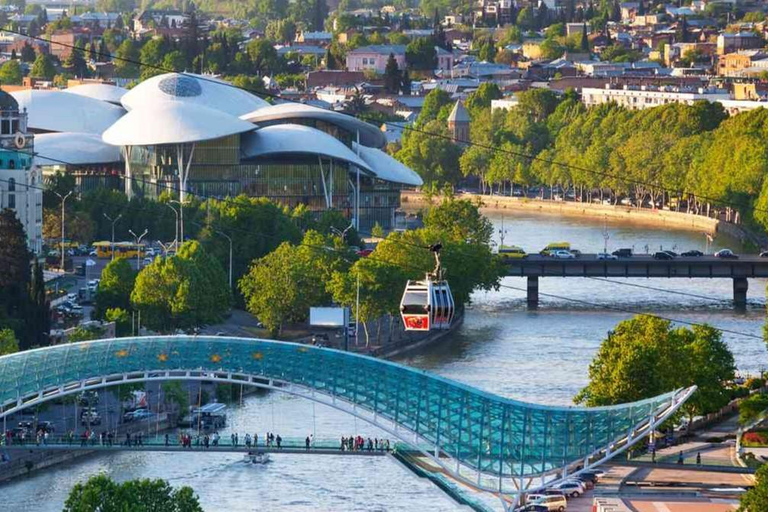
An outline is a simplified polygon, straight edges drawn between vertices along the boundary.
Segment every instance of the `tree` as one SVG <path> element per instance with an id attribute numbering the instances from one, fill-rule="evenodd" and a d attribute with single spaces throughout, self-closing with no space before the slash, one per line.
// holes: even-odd
<path id="1" fill-rule="evenodd" d="M 499 86 L 492 82 L 483 82 L 478 88 L 478 89 L 470 94 L 465 102 L 466 108 L 472 113 L 479 109 L 485 109 L 490 108 L 492 100 L 503 98 Z"/>
<path id="2" fill-rule="evenodd" d="M 762 464 L 755 473 L 755 485 L 743 495 L 740 500 L 740 505 L 737 512 L 768 512 L 768 465 Z"/>
<path id="3" fill-rule="evenodd" d="M 481 61 L 490 62 L 494 62 L 496 53 L 496 48 L 494 43 L 492 39 L 490 39 L 480 46 L 478 57 Z"/>
<path id="4" fill-rule="evenodd" d="M 445 197 L 440 204 L 430 206 L 424 217 L 424 228 L 446 234 L 452 239 L 486 245 L 490 244 L 494 229 L 489 219 L 480 213 L 480 204 L 466 199 L 457 199 L 453 197 Z"/>
<path id="5" fill-rule="evenodd" d="M 191 241 L 183 244 L 175 257 L 163 259 L 158 258 L 139 272 L 131 296 L 131 303 L 134 309 L 139 310 L 144 325 L 151 329 L 163 332 L 192 328 L 220 321 L 230 307 L 231 297 L 227 282 L 227 276 L 219 262 L 206 253 L 198 241 Z"/>
<path id="6" fill-rule="evenodd" d="M 400 87 L 402 95 L 411 96 L 411 91 L 412 81 L 411 81 L 409 73 L 406 68 L 403 72 Z"/>
<path id="7" fill-rule="evenodd" d="M 21 50 L 21 58 L 22 62 L 32 62 L 36 60 L 35 54 L 36 56 L 35 50 L 30 44 L 25 42 L 25 43 Z"/>
<path id="8" fill-rule="evenodd" d="M 282 44 L 285 43 L 290 43 L 294 40 L 296 32 L 296 25 L 291 19 L 283 19 L 279 20 L 273 20 L 269 21 L 266 27 L 265 32 L 266 37 L 271 41 Z"/>
<path id="9" fill-rule="evenodd" d="M 149 40 L 144 44 L 139 53 L 139 59 L 136 59 L 141 62 L 140 72 L 140 77 L 143 81 L 153 76 L 165 73 L 162 68 L 164 56 L 170 51 L 168 40 L 161 38 L 154 38 Z"/>
<path id="10" fill-rule="evenodd" d="M 0 69 L 0 84 L 7 85 L 21 85 L 23 76 L 20 64 L 18 60 L 13 60 L 13 59 L 4 63 Z"/>
<path id="11" fill-rule="evenodd" d="M 134 288 L 137 273 L 131 266 L 127 258 L 117 258 L 106 265 L 101 274 L 98 293 L 96 297 L 94 312 L 94 318 L 104 318 L 108 310 L 114 308 L 119 308 L 123 310 L 130 310 L 130 300 L 131 294 Z"/>
<path id="12" fill-rule="evenodd" d="M 396 60 L 394 54 L 390 53 L 389 57 L 386 64 L 384 74 L 384 89 L 390 94 L 397 94 L 401 85 L 401 74 Z"/>
<path id="13" fill-rule="evenodd" d="M 29 342 L 32 347 L 49 345 L 50 319 L 50 306 L 47 298 L 42 266 L 39 263 L 38 259 L 34 258 L 32 274 L 29 290 L 29 297 L 30 301 L 28 317 Z"/>
<path id="14" fill-rule="evenodd" d="M 0 270 L 0 321 L 15 332 L 21 349 L 25 350 L 31 347 L 31 341 L 28 335 L 29 330 L 26 324 L 30 308 L 29 289 L 31 278 L 30 266 L 31 254 L 27 246 L 27 241 L 23 226 L 13 210 L 5 209 L 0 214 Z"/>
<path id="15" fill-rule="evenodd" d="M 69 239 L 88 244 L 93 241 L 95 228 L 94 223 L 91 218 L 87 213 L 80 211 L 66 211 L 65 236 Z M 60 208 L 45 208 L 43 211 L 43 234 L 44 238 L 57 239 L 61 238 L 61 212 Z"/>
<path id="16" fill-rule="evenodd" d="M 669 321 L 649 316 L 637 316 L 631 319 L 620 322 L 603 342 L 589 369 L 590 383 L 574 398 L 575 402 L 593 406 L 615 405 L 650 398 L 675 389 L 696 385 L 699 389 L 683 408 L 690 418 L 696 415 L 703 415 L 717 410 L 728 402 L 727 383 L 734 378 L 735 366 L 733 356 L 721 338 L 720 332 L 708 326 L 695 326 L 691 329 L 672 327 Z"/>
<path id="17" fill-rule="evenodd" d="M 19 345 L 13 330 L 9 328 L 0 329 L 0 356 L 9 355 L 15 353 L 19 351 Z"/>
<path id="18" fill-rule="evenodd" d="M 126 309 L 116 308 L 111 308 L 106 310 L 104 317 L 107 322 L 115 322 L 116 337 L 124 337 L 130 335 L 131 331 L 131 317 Z"/>
<path id="19" fill-rule="evenodd" d="M 326 0 L 315 0 L 314 4 L 313 21 L 314 31 L 322 31 L 324 28 L 324 22 L 328 15 L 328 6 Z"/>
<path id="20" fill-rule="evenodd" d="M 127 481 L 121 484 L 116 483 L 108 476 L 101 474 L 89 478 L 85 483 L 78 483 L 72 489 L 64 505 L 64 512 L 118 512 L 129 509 L 138 512 L 160 511 L 167 512 L 203 512 L 196 495 L 190 487 L 173 488 L 165 481 L 160 479 L 154 480 L 144 479 Z"/>
<path id="21" fill-rule="evenodd" d="M 762 393 L 758 393 L 749 396 L 741 401 L 738 406 L 739 412 L 739 423 L 744 426 L 755 420 L 759 419 L 764 412 L 768 409 L 768 395 Z"/>
<path id="22" fill-rule="evenodd" d="M 45 80 L 52 80 L 56 72 L 56 70 L 49 56 L 43 52 L 37 55 L 30 71 L 30 77 Z"/>
<path id="23" fill-rule="evenodd" d="M 583 53 L 589 53 L 590 49 L 589 42 L 587 34 L 587 24 L 583 22 L 581 38 L 580 49 Z"/>
<path id="24" fill-rule="evenodd" d="M 396 153 L 395 157 L 418 173 L 426 183 L 455 183 L 459 177 L 459 160 L 461 153 L 460 147 L 452 142 L 447 127 L 444 122 L 433 120 L 420 127 L 420 131 L 405 131 L 402 141 L 402 148 Z M 425 115 L 423 110 L 421 115 Z"/>
<path id="25" fill-rule="evenodd" d="M 250 41 L 246 47 L 246 53 L 251 62 L 251 72 L 254 72 L 260 76 L 274 74 L 279 71 L 278 61 L 279 61 L 277 53 L 274 47 L 270 41 L 263 39 Z"/>
<path id="26" fill-rule="evenodd" d="M 435 88 L 426 95 L 421 111 L 417 119 L 416 124 L 417 126 L 421 126 L 437 118 L 439 111 L 444 107 L 452 104 L 450 95 L 445 91 L 439 88 Z"/>
<path id="27" fill-rule="evenodd" d="M 83 50 L 78 47 L 74 47 L 63 63 L 64 69 L 76 77 L 86 77 L 88 74 L 88 67 L 83 54 Z"/>
<path id="28" fill-rule="evenodd" d="M 79 326 L 74 329 L 72 333 L 68 335 L 67 340 L 69 343 L 73 343 L 101 339 L 105 336 L 103 330 L 97 327 L 87 327 Z"/>
<path id="29" fill-rule="evenodd" d="M 410 69 L 419 70 L 433 70 L 437 68 L 437 53 L 435 49 L 435 44 L 432 38 L 417 38 L 406 46 L 406 54 L 405 56 L 407 65 Z"/>

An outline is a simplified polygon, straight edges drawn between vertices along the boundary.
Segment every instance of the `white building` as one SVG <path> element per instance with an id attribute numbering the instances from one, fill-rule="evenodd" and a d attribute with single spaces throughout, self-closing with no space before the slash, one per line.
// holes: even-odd
<path id="1" fill-rule="evenodd" d="M 630 86 L 626 85 L 620 88 L 615 88 L 608 85 L 604 88 L 582 88 L 582 100 L 587 107 L 612 102 L 631 109 L 645 109 L 671 103 L 684 103 L 690 105 L 699 100 L 715 101 L 730 100 L 729 94 L 721 91 L 701 88 L 695 89 L 686 89 L 670 86 L 655 87 L 651 86 Z"/>
<path id="2" fill-rule="evenodd" d="M 42 174 L 38 167 L 32 165 L 34 136 L 27 133 L 27 112 L 19 110 L 18 104 L 12 96 L 5 92 L 0 91 L 0 210 L 8 208 L 14 211 L 25 229 L 30 250 L 38 254 L 42 251 Z"/>

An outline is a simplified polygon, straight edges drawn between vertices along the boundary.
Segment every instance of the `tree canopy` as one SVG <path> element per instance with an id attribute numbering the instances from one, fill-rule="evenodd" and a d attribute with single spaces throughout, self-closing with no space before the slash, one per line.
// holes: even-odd
<path id="1" fill-rule="evenodd" d="M 739 508 L 737 512 L 768 512 L 768 465 L 764 464 L 758 468 L 755 474 L 755 485 L 744 494 L 741 498 Z"/>
<path id="2" fill-rule="evenodd" d="M 121 483 L 116 483 L 108 476 L 101 474 L 89 478 L 85 483 L 78 483 L 72 488 L 64 506 L 64 512 L 122 512 L 128 510 L 135 512 L 204 512 L 192 488 L 186 486 L 175 489 L 169 485 L 167 481 L 159 479 L 153 480 L 147 479 L 131 480 Z"/>
<path id="3" fill-rule="evenodd" d="M 108 310 L 114 308 L 119 308 L 123 310 L 130 310 L 130 299 L 135 283 L 137 273 L 131 266 L 129 262 L 126 258 L 117 258 L 106 265 L 101 274 L 98 293 L 96 296 L 94 315 L 97 318 L 104 318 Z"/>

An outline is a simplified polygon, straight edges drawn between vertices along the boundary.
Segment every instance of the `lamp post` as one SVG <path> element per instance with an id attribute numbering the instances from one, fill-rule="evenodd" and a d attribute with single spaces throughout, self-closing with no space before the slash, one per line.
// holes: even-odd
<path id="1" fill-rule="evenodd" d="M 141 239 L 148 233 L 148 229 L 145 229 L 143 233 L 140 235 L 136 235 L 133 231 L 129 229 L 129 233 L 133 236 L 136 241 L 137 242 L 135 242 L 138 247 L 141 242 Z M 137 273 L 140 269 L 140 263 L 141 251 L 137 249 Z"/>
<path id="2" fill-rule="evenodd" d="M 183 202 L 176 200 L 171 200 L 170 203 L 175 203 L 179 205 L 179 215 L 180 233 L 181 239 L 180 241 L 183 245 L 184 241 L 184 225 L 183 206 Z M 177 252 L 179 244 L 177 240 Z"/>
<path id="3" fill-rule="evenodd" d="M 63 196 L 55 191 L 53 192 L 60 198 L 61 202 L 61 238 L 60 242 L 61 254 L 60 266 L 62 271 L 64 271 L 64 249 L 65 227 L 65 205 L 66 199 L 72 194 L 72 190 Z"/>
<path id="4" fill-rule="evenodd" d="M 177 253 L 178 251 L 178 247 L 179 225 L 179 212 L 172 206 L 168 203 L 166 203 L 166 206 L 170 208 L 174 213 L 176 218 L 175 223 L 175 230 L 174 249 Z M 177 201 L 173 201 L 171 202 L 175 202 Z"/>
<path id="5" fill-rule="evenodd" d="M 111 223 L 111 260 L 114 261 L 114 254 L 115 232 L 115 225 L 118 220 L 123 216 L 120 214 L 114 219 L 113 219 L 105 213 L 103 213 L 104 217 L 110 221 Z"/>
<path id="6" fill-rule="evenodd" d="M 233 266 L 233 241 L 231 237 L 220 231 L 211 228 L 212 231 L 224 237 L 228 240 L 229 244 L 229 286 L 232 290 Z"/>

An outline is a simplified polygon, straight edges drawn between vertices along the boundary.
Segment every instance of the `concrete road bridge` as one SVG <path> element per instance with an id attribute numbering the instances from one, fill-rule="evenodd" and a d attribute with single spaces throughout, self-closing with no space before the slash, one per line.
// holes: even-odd
<path id="1" fill-rule="evenodd" d="M 635 255 L 631 257 L 607 260 L 599 259 L 593 254 L 582 254 L 572 259 L 561 259 L 535 254 L 519 259 L 506 259 L 506 276 L 527 277 L 527 302 L 529 307 L 537 308 L 539 300 L 539 279 L 543 277 L 585 277 L 608 278 L 676 278 L 699 279 L 725 278 L 733 280 L 733 300 L 736 308 L 744 308 L 746 304 L 749 278 L 768 278 L 768 258 L 761 258 L 757 255 L 740 256 L 736 259 L 718 258 L 714 256 L 690 257 L 678 257 L 668 260 L 659 260 L 650 255 Z"/>
<path id="2" fill-rule="evenodd" d="M 48 347 L 0 357 L 0 420 L 19 411 L 68 395 L 128 383 L 175 380 L 207 381 L 246 385 L 289 393 L 343 411 L 383 430 L 390 438 L 407 444 L 444 470 L 455 481 L 504 497 L 505 507 L 512 506 L 520 495 L 553 484 L 567 476 L 600 465 L 639 442 L 678 409 L 695 392 L 695 387 L 676 390 L 650 399 L 617 406 L 592 408 L 544 406 L 508 399 L 437 375 L 382 360 L 335 350 L 275 341 L 224 337 L 170 336 L 99 340 Z"/>

